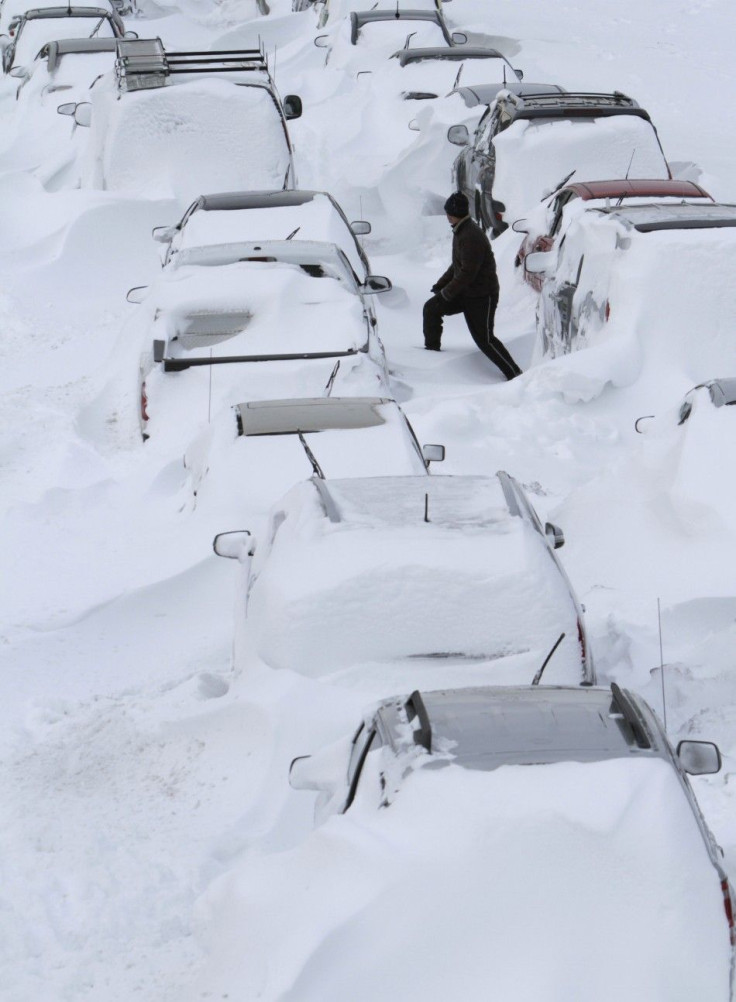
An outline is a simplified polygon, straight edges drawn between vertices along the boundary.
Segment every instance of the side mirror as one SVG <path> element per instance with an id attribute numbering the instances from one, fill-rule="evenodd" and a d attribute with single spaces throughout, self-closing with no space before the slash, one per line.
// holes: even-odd
<path id="1" fill-rule="evenodd" d="M 360 286 L 360 289 L 363 294 L 376 294 L 392 290 L 392 284 L 389 278 L 383 276 L 369 275 L 366 279 L 365 283 Z"/>
<path id="2" fill-rule="evenodd" d="M 452 43 L 456 45 L 462 45 L 466 44 L 468 40 L 468 36 L 463 32 L 452 32 L 451 37 Z"/>
<path id="3" fill-rule="evenodd" d="M 416 119 L 412 119 L 408 124 L 408 128 L 412 131 L 417 131 L 418 133 L 421 129 Z"/>
<path id="4" fill-rule="evenodd" d="M 428 466 L 430 462 L 442 462 L 445 458 L 445 446 L 440 444 L 426 444 L 422 446 L 422 455 L 426 465 Z"/>
<path id="5" fill-rule="evenodd" d="M 330 43 L 330 39 L 329 35 L 325 34 L 323 35 L 319 35 L 314 38 L 314 46 L 321 48 L 325 48 L 329 47 Z"/>
<path id="6" fill-rule="evenodd" d="M 289 771 L 289 784 L 294 789 L 319 791 L 329 794 L 337 793 L 344 780 L 352 743 L 350 737 L 344 737 L 312 754 L 300 756 L 292 760 Z"/>
<path id="7" fill-rule="evenodd" d="M 140 37 L 135 31 L 129 30 L 125 30 L 123 37 L 126 39 L 132 39 L 136 40 Z"/>
<path id="8" fill-rule="evenodd" d="M 155 364 L 159 364 L 164 363 L 166 347 L 166 341 L 162 339 L 154 339 L 152 348 L 153 360 Z"/>
<path id="9" fill-rule="evenodd" d="M 521 70 L 517 68 L 513 68 L 514 72 L 520 82 L 524 79 L 524 72 Z"/>
<path id="10" fill-rule="evenodd" d="M 565 545 L 565 541 L 564 533 L 560 527 L 552 523 L 547 522 L 544 529 L 546 537 L 553 549 L 558 549 Z"/>
<path id="11" fill-rule="evenodd" d="M 359 220 L 351 221 L 349 225 L 354 235 L 359 236 L 367 235 L 371 233 L 372 229 L 370 222 Z"/>
<path id="12" fill-rule="evenodd" d="M 513 231 L 518 233 L 527 234 L 530 232 L 527 219 L 523 218 L 514 222 L 511 227 Z"/>
<path id="13" fill-rule="evenodd" d="M 556 259 L 556 254 L 551 251 L 537 251 L 526 255 L 524 259 L 524 266 L 526 271 L 531 274 L 538 274 L 543 275 L 549 270 L 553 270 Z"/>
<path id="14" fill-rule="evenodd" d="M 465 146 L 469 144 L 470 140 L 470 136 L 467 127 L 464 125 L 456 125 L 449 128 L 447 134 L 448 141 L 454 145 L 461 146 Z"/>
<path id="15" fill-rule="evenodd" d="M 367 76 L 372 76 L 373 71 L 369 70 L 361 70 L 356 73 L 356 80 L 358 80 L 362 77 Z"/>
<path id="16" fill-rule="evenodd" d="M 638 417 L 634 423 L 635 431 L 640 434 L 646 434 L 646 422 L 652 420 L 656 415 L 646 415 Z"/>
<path id="17" fill-rule="evenodd" d="M 92 106 L 90 102 L 79 102 L 76 106 L 73 116 L 76 125 L 86 128 L 91 127 L 92 117 Z"/>
<path id="18" fill-rule="evenodd" d="M 152 238 L 157 242 L 169 244 L 171 242 L 177 231 L 177 226 L 162 226 L 153 227 L 152 232 Z"/>
<path id="19" fill-rule="evenodd" d="M 57 107 L 57 113 L 64 116 L 74 116 L 76 111 L 77 106 L 76 102 L 71 102 L 62 104 Z"/>
<path id="20" fill-rule="evenodd" d="M 720 771 L 722 763 L 721 755 L 718 746 L 711 742 L 684 740 L 677 745 L 677 756 L 686 772 L 691 775 L 707 775 L 714 774 Z"/>
<path id="21" fill-rule="evenodd" d="M 243 561 L 254 554 L 256 542 L 249 531 L 244 530 L 220 533 L 215 536 L 213 542 L 213 547 L 215 554 L 221 557 Z"/>
<path id="22" fill-rule="evenodd" d="M 26 79 L 26 80 L 30 78 L 30 74 L 25 67 L 18 66 L 11 68 L 9 72 L 9 76 L 18 79 Z"/>
<path id="23" fill-rule="evenodd" d="M 149 286 L 142 286 L 129 289 L 126 295 L 126 299 L 129 303 L 140 304 L 144 299 L 148 290 Z"/>
<path id="24" fill-rule="evenodd" d="M 296 95 L 287 95 L 283 101 L 284 117 L 288 120 L 292 120 L 301 117 L 303 109 L 301 98 Z"/>

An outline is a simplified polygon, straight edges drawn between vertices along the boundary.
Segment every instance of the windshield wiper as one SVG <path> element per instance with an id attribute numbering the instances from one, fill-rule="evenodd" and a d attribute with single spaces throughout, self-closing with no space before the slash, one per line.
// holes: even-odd
<path id="1" fill-rule="evenodd" d="M 101 27 L 101 25 L 105 22 L 106 18 L 101 18 L 92 32 L 89 36 L 89 38 L 94 38 Z"/>
<path id="2" fill-rule="evenodd" d="M 325 479 L 324 474 L 316 458 L 307 443 L 302 432 L 299 430 L 297 433 L 300 441 L 312 467 L 313 471 L 317 477 L 323 480 Z"/>
<path id="3" fill-rule="evenodd" d="M 565 636 L 564 631 L 558 638 L 546 658 L 542 665 L 535 675 L 531 683 L 532 687 L 538 685 L 541 679 L 543 673 L 547 665 Z"/>
<path id="4" fill-rule="evenodd" d="M 301 228 L 301 226 L 299 226 L 293 230 L 285 239 L 288 241 L 292 239 L 299 231 Z"/>

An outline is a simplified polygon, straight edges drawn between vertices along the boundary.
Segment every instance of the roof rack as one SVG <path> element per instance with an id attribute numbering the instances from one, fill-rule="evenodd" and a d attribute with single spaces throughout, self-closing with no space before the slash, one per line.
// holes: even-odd
<path id="1" fill-rule="evenodd" d="M 167 78 L 174 74 L 210 74 L 228 72 L 260 72 L 270 76 L 264 52 L 260 49 L 166 52 L 159 37 L 152 39 L 118 39 L 115 71 L 119 92 L 125 92 L 166 86 Z"/>
<path id="2" fill-rule="evenodd" d="M 618 91 L 607 93 L 585 93 L 581 92 L 556 94 L 545 93 L 520 95 L 510 91 L 502 96 L 502 100 L 513 109 L 513 117 L 518 118 L 559 117 L 601 117 L 615 115 L 631 115 L 648 119 L 649 115 L 634 99 Z"/>

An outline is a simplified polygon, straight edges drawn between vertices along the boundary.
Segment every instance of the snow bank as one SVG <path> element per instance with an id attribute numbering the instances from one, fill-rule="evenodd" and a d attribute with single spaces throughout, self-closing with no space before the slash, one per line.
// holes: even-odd
<path id="1" fill-rule="evenodd" d="M 486 774 L 453 767 L 412 773 L 386 811 L 357 799 L 349 814 L 331 820 L 295 851 L 268 856 L 254 855 L 211 891 L 201 913 L 211 921 L 210 960 L 197 988 L 266 1000 L 409 999 L 594 999 L 599 1002 L 645 997 L 653 1002 L 728 1002 L 729 941 L 718 876 L 709 859 L 697 824 L 671 767 L 659 760 L 613 760 L 599 763 L 504 767 Z"/>

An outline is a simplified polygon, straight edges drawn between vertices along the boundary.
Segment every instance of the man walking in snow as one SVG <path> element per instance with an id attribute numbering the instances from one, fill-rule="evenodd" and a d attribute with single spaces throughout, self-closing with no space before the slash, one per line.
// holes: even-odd
<path id="1" fill-rule="evenodd" d="M 439 351 L 445 316 L 463 313 L 471 335 L 477 346 L 500 370 L 509 381 L 522 372 L 501 341 L 494 336 L 494 318 L 499 296 L 499 289 L 494 256 L 488 239 L 483 231 L 470 217 L 467 197 L 462 192 L 455 192 L 447 200 L 444 209 L 453 231 L 452 263 L 432 288 L 433 296 L 425 303 L 423 313 L 425 349 Z"/>

